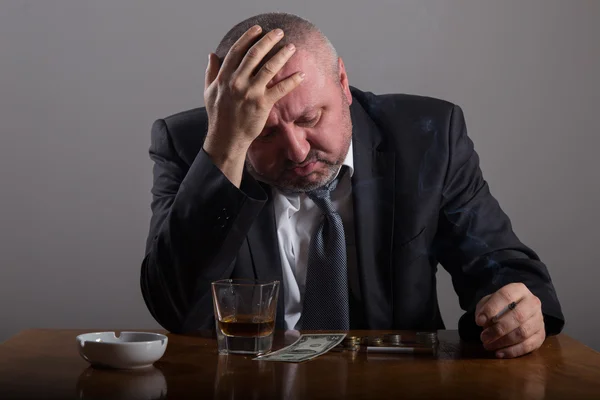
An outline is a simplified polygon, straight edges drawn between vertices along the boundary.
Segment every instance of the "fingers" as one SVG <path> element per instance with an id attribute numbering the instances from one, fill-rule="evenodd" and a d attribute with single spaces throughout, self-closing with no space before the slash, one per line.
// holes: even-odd
<path id="1" fill-rule="evenodd" d="M 491 295 L 486 295 L 488 296 L 483 297 L 477 304 L 475 312 L 475 316 L 479 316 L 481 311 L 481 310 L 486 303 L 487 305 L 488 300 L 490 299 Z"/>
<path id="2" fill-rule="evenodd" d="M 238 67 L 246 55 L 249 47 L 258 36 L 263 29 L 257 25 L 251 28 L 247 31 L 232 45 L 224 59 L 220 74 L 226 77 L 230 77 Z"/>
<path id="3" fill-rule="evenodd" d="M 294 71 L 272 87 L 267 87 L 267 83 L 279 72 L 295 51 L 294 46 L 281 48 L 272 58 L 270 53 L 283 36 L 283 32 L 279 29 L 269 32 L 259 40 L 260 27 L 255 26 L 244 33 L 229 50 L 222 63 L 216 55 L 211 53 L 206 71 L 204 96 L 209 125 L 208 129 L 211 134 L 207 134 L 208 147 L 217 152 L 224 149 L 237 155 L 242 153 L 239 149 L 243 149 L 243 157 L 250 145 L 260 134 L 275 103 L 299 85 L 304 77 L 303 73 Z M 261 65 L 259 78 L 253 74 Z M 263 66 L 263 59 L 268 56 L 271 58 Z"/>
<path id="4" fill-rule="evenodd" d="M 520 302 L 525 296 L 532 294 L 525 285 L 521 283 L 512 283 L 503 287 L 493 294 L 491 296 L 486 303 L 476 314 L 476 323 L 480 326 L 485 326 L 506 306 L 512 302 Z"/>
<path id="5" fill-rule="evenodd" d="M 208 57 L 208 63 L 207 68 L 205 74 L 205 91 L 209 87 L 211 83 L 215 80 L 219 71 L 220 64 L 218 58 L 214 53 L 210 53 Z"/>
<path id="6" fill-rule="evenodd" d="M 283 67 L 295 52 L 297 47 L 290 43 L 284 47 L 278 52 L 268 61 L 261 68 L 256 75 L 255 80 L 258 84 L 262 86 L 266 86 Z"/>
<path id="7" fill-rule="evenodd" d="M 544 331 L 546 330 L 542 329 L 537 332 L 524 341 L 519 343 L 497 351 L 496 353 L 496 357 L 501 358 L 513 358 L 521 356 L 532 352 L 540 347 L 544 341 L 546 336 Z"/>
<path id="8" fill-rule="evenodd" d="M 487 327 L 481 334 L 481 339 L 484 345 L 492 342 L 501 338 L 516 329 L 530 319 L 538 314 L 541 314 L 541 304 L 538 298 L 531 294 L 522 300 L 521 300 L 515 308 L 505 314 L 495 323 Z"/>
<path id="9" fill-rule="evenodd" d="M 302 82 L 305 76 L 304 72 L 298 72 L 287 78 L 281 81 L 269 89 L 268 88 L 266 93 L 271 102 L 275 103 L 293 90 Z"/>
<path id="10" fill-rule="evenodd" d="M 279 41 L 285 36 L 281 29 L 276 29 L 269 32 L 248 50 L 240 64 L 237 72 L 238 76 L 246 79 L 250 79 L 254 71 L 261 62 Z M 270 60 L 261 68 L 261 71 L 271 73 L 271 78 L 279 71 L 295 50 L 289 51 L 289 45 L 282 49 Z M 285 61 L 281 63 L 282 56 L 285 57 Z"/>
<path id="11" fill-rule="evenodd" d="M 494 351 L 520 343 L 528 339 L 535 334 L 544 329 L 544 324 L 543 315 L 540 313 L 535 315 L 507 334 L 494 341 L 484 343 L 484 348 L 490 351 Z"/>
<path id="12" fill-rule="evenodd" d="M 252 88 L 260 88 L 260 94 L 264 93 L 273 104 L 298 86 L 304 78 L 304 73 L 298 72 L 266 90 L 267 86 L 295 52 L 297 48 L 291 43 L 281 49 L 263 65 L 253 78 L 254 71 L 257 67 L 274 47 L 284 36 L 284 32 L 280 29 L 272 30 L 250 47 L 250 45 L 261 32 L 260 27 L 255 26 L 243 34 L 230 49 L 220 69 L 212 66 L 216 64 L 211 56 L 205 82 L 207 88 L 218 76 L 228 80 L 232 78 L 230 84 L 238 91 L 247 91 Z"/>

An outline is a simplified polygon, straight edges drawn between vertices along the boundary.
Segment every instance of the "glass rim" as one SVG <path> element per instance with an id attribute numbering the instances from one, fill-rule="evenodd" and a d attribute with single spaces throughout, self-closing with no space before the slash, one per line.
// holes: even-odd
<path id="1" fill-rule="evenodd" d="M 215 281 L 211 282 L 211 286 L 223 285 L 230 286 L 258 286 L 263 287 L 261 286 L 279 285 L 281 281 L 277 280 L 269 281 L 252 279 L 246 278 L 233 279 L 229 278 L 230 279 L 222 279 Z"/>

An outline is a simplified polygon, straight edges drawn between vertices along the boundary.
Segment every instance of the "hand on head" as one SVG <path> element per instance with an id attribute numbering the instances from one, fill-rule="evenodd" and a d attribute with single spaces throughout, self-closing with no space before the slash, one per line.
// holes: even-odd
<path id="1" fill-rule="evenodd" d="M 243 162 L 247 149 L 263 129 L 273 105 L 301 83 L 304 76 L 303 72 L 298 72 L 272 86 L 269 83 L 295 52 L 295 45 L 289 44 L 282 48 L 255 73 L 254 72 L 264 58 L 283 37 L 284 33 L 279 28 L 268 33 L 254 44 L 252 44 L 261 33 L 261 27 L 255 26 L 244 33 L 231 48 L 220 66 L 218 57 L 214 53 L 209 54 L 209 61 L 206 71 L 204 97 L 209 123 L 207 136 L 204 146 L 205 151 L 219 163 L 221 158 L 231 158 L 232 154 L 238 156 L 237 163 Z M 239 178 L 241 182 L 241 168 Z"/>

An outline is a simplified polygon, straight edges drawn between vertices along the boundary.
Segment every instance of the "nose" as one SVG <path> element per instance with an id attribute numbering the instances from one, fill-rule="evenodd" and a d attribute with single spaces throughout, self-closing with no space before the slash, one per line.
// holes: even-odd
<path id="1" fill-rule="evenodd" d="M 285 128 L 283 131 L 283 138 L 284 136 L 283 144 L 287 158 L 294 163 L 300 163 L 305 160 L 310 150 L 311 146 L 307 138 L 305 130 L 299 127 L 293 125 Z"/>

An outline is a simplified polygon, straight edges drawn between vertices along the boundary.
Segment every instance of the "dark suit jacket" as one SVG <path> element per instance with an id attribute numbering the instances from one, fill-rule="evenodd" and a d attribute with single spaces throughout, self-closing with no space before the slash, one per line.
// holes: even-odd
<path id="1" fill-rule="evenodd" d="M 523 282 L 541 301 L 548 335 L 557 333 L 563 328 L 564 318 L 547 269 L 532 250 L 522 244 L 512 230 L 509 219 L 492 196 L 480 170 L 478 157 L 467 134 L 462 111 L 458 106 L 437 99 L 407 95 L 376 95 L 351 88 L 354 101 L 352 106 L 354 173 L 352 180 L 361 301 L 351 303 L 351 327 L 370 329 L 442 329 L 444 325 L 440 315 L 436 293 L 436 274 L 438 262 L 450 273 L 462 309 L 467 311 L 459 321 L 459 332 L 464 339 L 476 338 L 481 330 L 473 323 L 476 303 L 484 296 L 511 282 Z M 154 122 L 150 152 L 154 165 L 152 215 L 146 253 L 141 272 L 141 289 L 150 312 L 163 327 L 172 332 L 185 332 L 214 326 L 210 282 L 225 278 L 249 278 L 283 281 L 270 188 L 245 173 L 240 190 L 231 184 L 201 148 L 208 126 L 204 107 L 180 113 Z M 279 295 L 277 326 L 282 329 L 284 320 L 283 295 Z"/>

